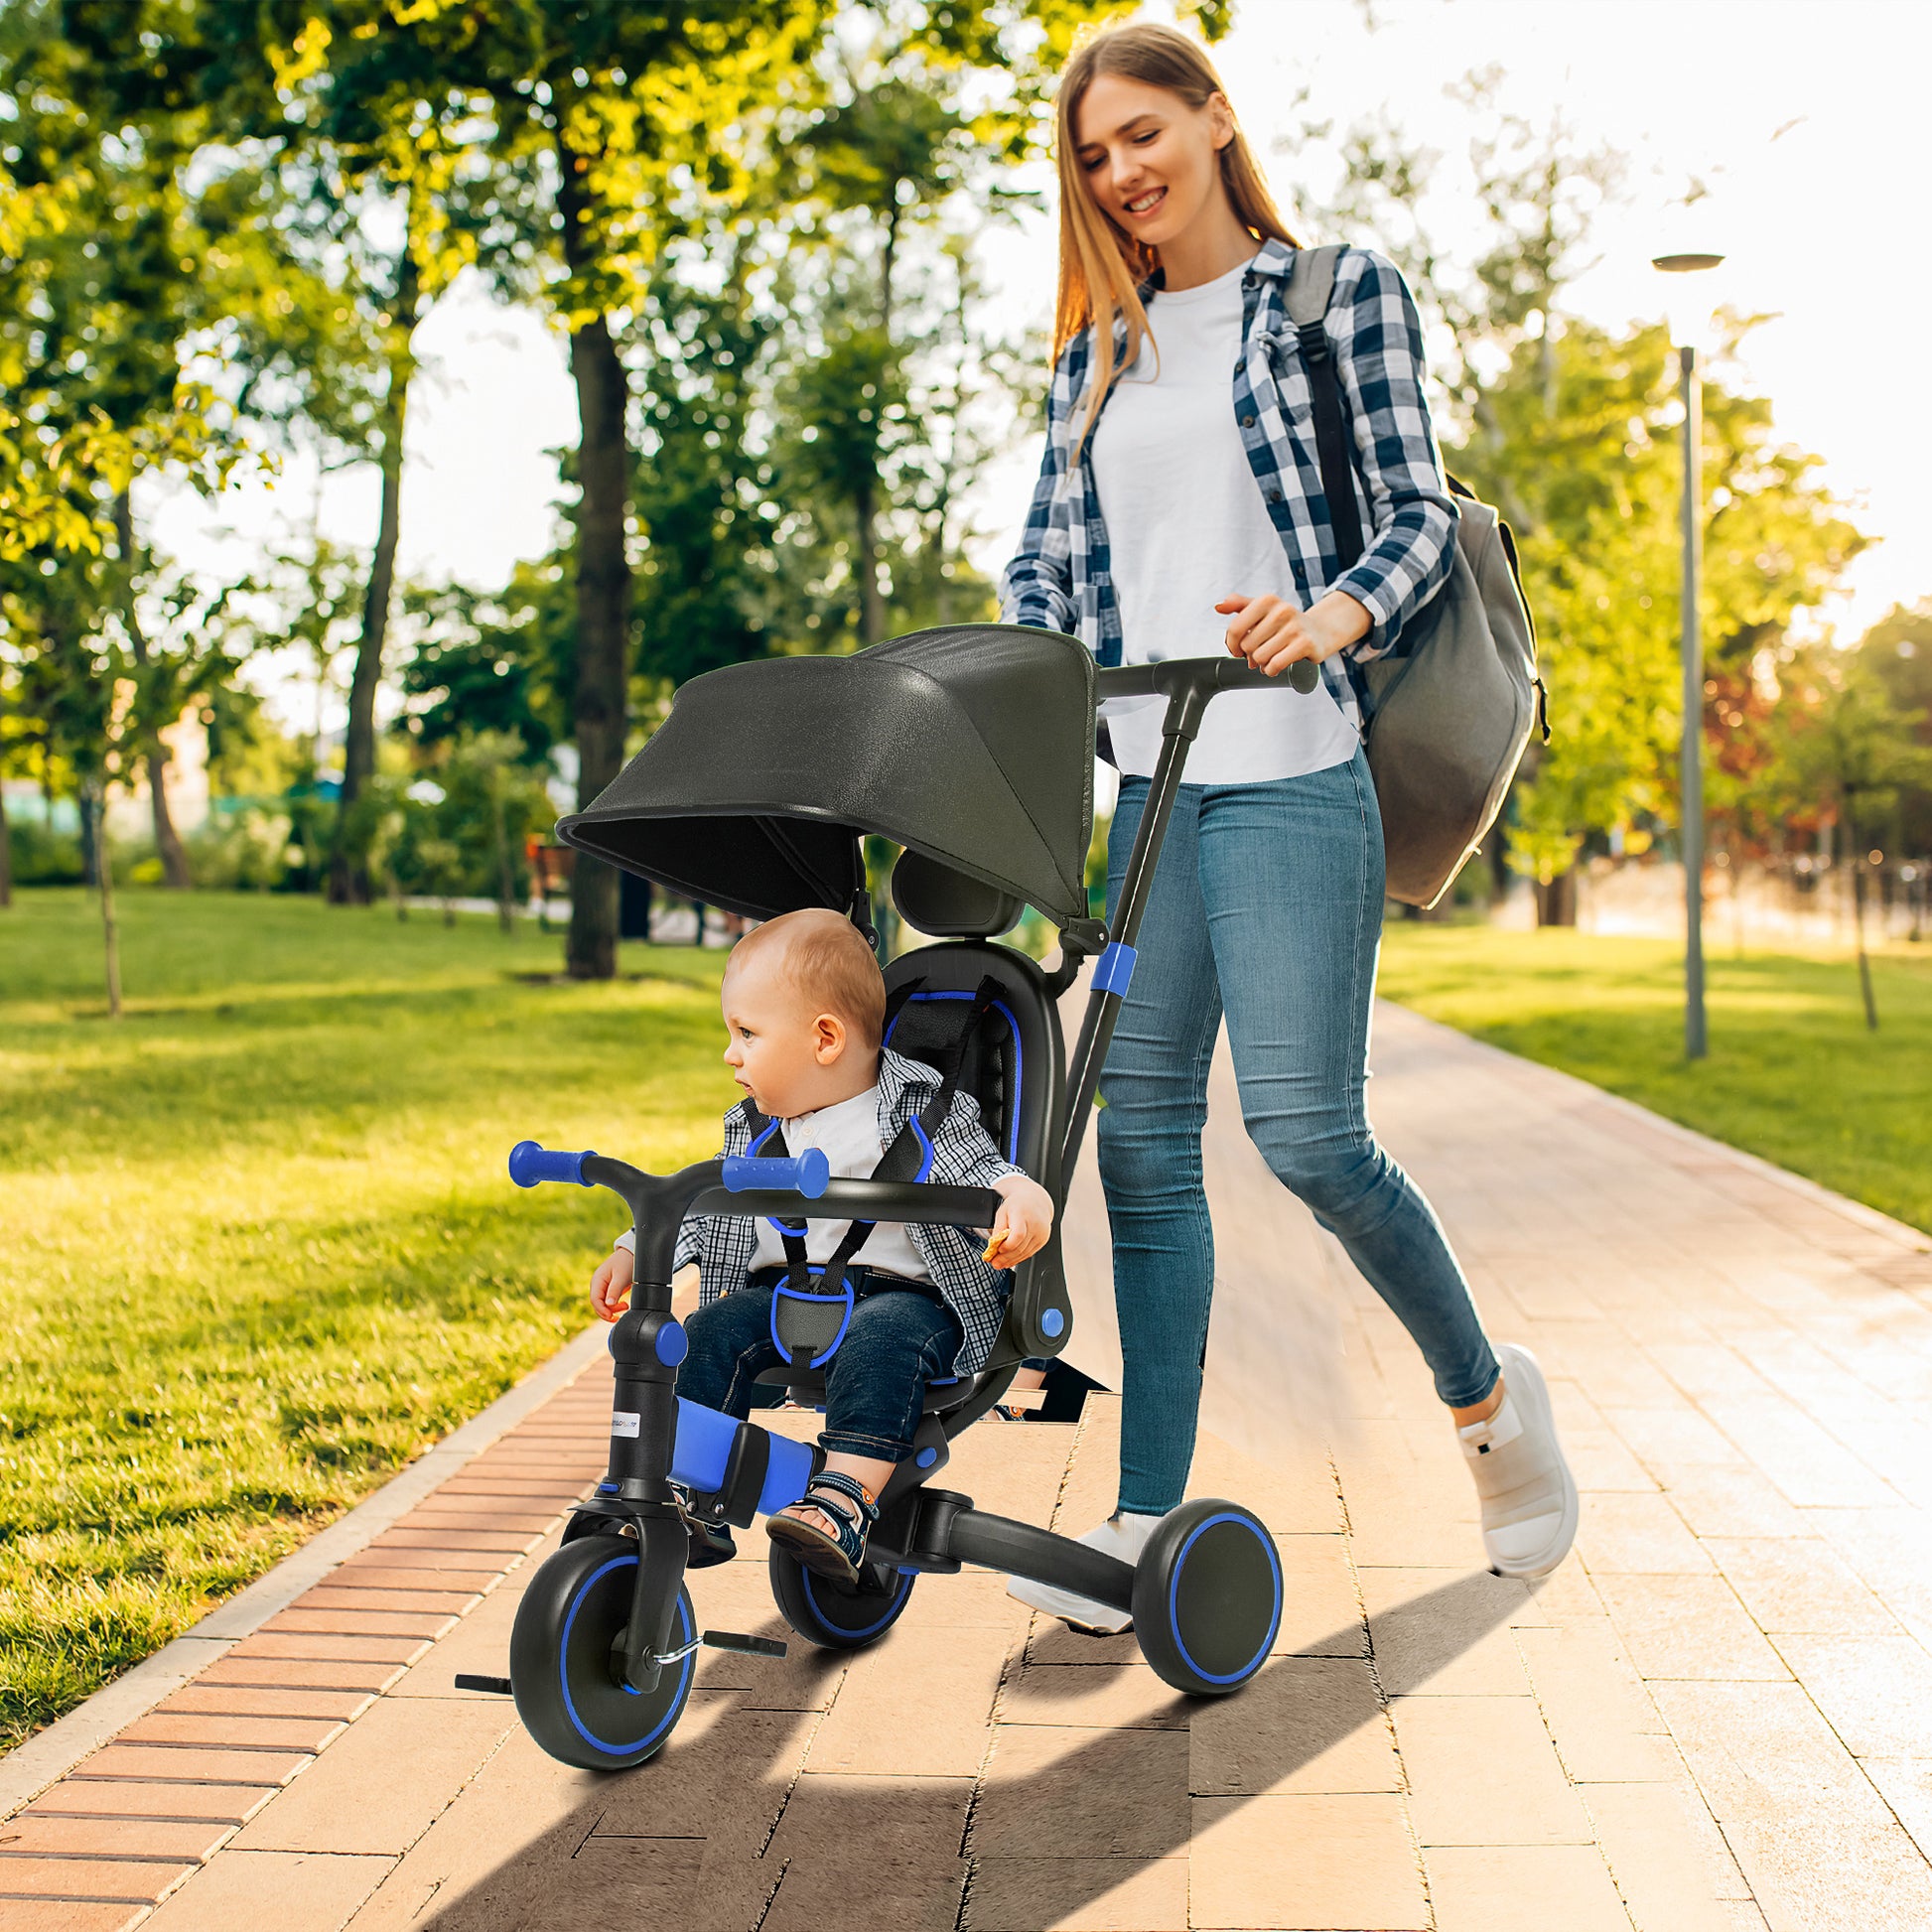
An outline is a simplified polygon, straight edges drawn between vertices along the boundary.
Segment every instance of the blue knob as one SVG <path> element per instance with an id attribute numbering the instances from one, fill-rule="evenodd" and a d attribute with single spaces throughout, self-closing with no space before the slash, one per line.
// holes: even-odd
<path id="1" fill-rule="evenodd" d="M 658 1329 L 654 1341 L 655 1351 L 661 1364 L 668 1367 L 675 1367 L 685 1359 L 689 1348 L 688 1335 L 681 1323 L 673 1319 Z"/>
<path id="2" fill-rule="evenodd" d="M 1059 1309 L 1049 1308 L 1042 1311 L 1040 1318 L 1041 1331 L 1050 1337 L 1057 1337 L 1064 1328 L 1064 1316 Z"/>

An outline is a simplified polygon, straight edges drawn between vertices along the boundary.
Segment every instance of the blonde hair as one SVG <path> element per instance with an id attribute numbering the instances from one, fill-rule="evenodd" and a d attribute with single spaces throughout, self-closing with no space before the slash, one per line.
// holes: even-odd
<path id="1" fill-rule="evenodd" d="M 1079 443 L 1083 444 L 1115 374 L 1115 320 L 1125 317 L 1128 335 L 1121 366 L 1132 366 L 1150 330 L 1138 288 L 1159 265 L 1158 252 L 1126 233 L 1098 204 L 1077 161 L 1076 117 L 1088 88 L 1099 74 L 1114 74 L 1173 93 L 1196 111 L 1226 90 L 1201 46 L 1175 29 L 1155 23 L 1104 27 L 1076 47 L 1063 71 L 1057 93 L 1055 146 L 1060 192 L 1060 239 L 1052 358 L 1055 364 L 1068 342 L 1090 325 L 1095 336 Z M 1221 181 L 1237 218 L 1256 236 L 1299 245 L 1285 224 L 1247 139 L 1236 121 L 1231 140 L 1218 151 Z"/>
<path id="2" fill-rule="evenodd" d="M 828 909 L 809 908 L 776 916 L 757 927 L 736 945 L 727 968 L 727 976 L 739 962 L 768 951 L 781 978 L 818 1011 L 831 1013 L 845 1023 L 852 1036 L 869 1051 L 878 1051 L 884 1025 L 886 997 L 882 972 L 871 945 L 849 918 Z"/>

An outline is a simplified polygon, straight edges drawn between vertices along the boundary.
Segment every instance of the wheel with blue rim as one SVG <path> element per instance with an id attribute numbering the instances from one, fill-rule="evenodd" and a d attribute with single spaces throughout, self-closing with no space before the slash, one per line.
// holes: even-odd
<path id="1" fill-rule="evenodd" d="M 617 1535 L 592 1535 L 564 1545 L 543 1564 L 528 1584 L 514 1619 L 510 1645 L 510 1680 L 519 1717 L 535 1741 L 553 1758 L 587 1770 L 614 1770 L 631 1767 L 653 1755 L 669 1736 L 688 1699 L 697 1661 L 695 1650 L 663 1668 L 654 1689 L 639 1694 L 624 1683 L 619 1643 L 629 1616 L 639 1560 L 634 1540 Z M 698 1633 L 689 1592 L 680 1587 L 672 1619 L 671 1649 L 693 1642 Z"/>
<path id="2" fill-rule="evenodd" d="M 866 1565 L 856 1586 L 844 1586 L 808 1569 L 774 1543 L 769 1555 L 769 1577 L 774 1600 L 789 1627 L 804 1640 L 820 1648 L 843 1651 L 863 1649 L 883 1636 L 903 1612 L 911 1592 L 916 1574 L 881 1570 L 880 1566 Z"/>
<path id="3" fill-rule="evenodd" d="M 1268 1660 L 1283 1613 L 1280 1558 L 1267 1526 L 1252 1511 L 1220 1499 L 1194 1499 L 1163 1517 L 1136 1566 L 1132 1603 L 1134 1625 L 1144 1657 L 1162 1679 L 1182 1693 L 1198 1696 L 1223 1696 L 1239 1688 Z"/>

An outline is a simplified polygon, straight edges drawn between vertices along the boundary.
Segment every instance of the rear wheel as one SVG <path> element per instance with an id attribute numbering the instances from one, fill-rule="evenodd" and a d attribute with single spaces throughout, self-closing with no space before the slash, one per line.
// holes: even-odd
<path id="1" fill-rule="evenodd" d="M 878 1566 L 865 1565 L 857 1586 L 845 1586 L 810 1571 L 775 1543 L 768 1558 L 772 1595 L 787 1624 L 802 1638 L 820 1648 L 849 1651 L 864 1648 L 885 1634 L 905 1608 L 916 1575 L 888 1571 L 882 1576 Z"/>
<path id="2" fill-rule="evenodd" d="M 594 1535 L 564 1545 L 543 1564 L 527 1587 L 514 1621 L 510 1647 L 510 1677 L 518 1715 L 537 1743 L 555 1759 L 589 1770 L 615 1770 L 639 1764 L 662 1746 L 683 1711 L 696 1668 L 695 1651 L 663 1669 L 653 1690 L 639 1694 L 622 1681 L 622 1661 L 615 1648 L 629 1618 L 638 1565 L 637 1543 L 621 1536 Z M 698 1634 L 689 1593 L 680 1586 L 671 1625 L 670 1649 L 692 1642 Z"/>
<path id="3" fill-rule="evenodd" d="M 1183 1693 L 1199 1696 L 1227 1695 L 1253 1676 L 1267 1660 L 1281 1621 L 1283 1573 L 1272 1537 L 1260 1518 L 1239 1505 L 1215 1499 L 1195 1499 L 1165 1516 L 1137 1563 L 1133 1590 L 1134 1627 L 1146 1660 L 1166 1682 Z"/>

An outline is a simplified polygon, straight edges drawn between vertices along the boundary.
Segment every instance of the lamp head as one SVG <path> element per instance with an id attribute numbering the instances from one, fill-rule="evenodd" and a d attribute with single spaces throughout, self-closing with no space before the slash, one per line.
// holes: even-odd
<path id="1" fill-rule="evenodd" d="M 1712 302 L 1685 278 L 1673 281 L 1667 312 L 1672 345 L 1703 349 L 1710 331 Z M 1653 267 L 1678 279 L 1719 268 L 1725 258 L 1721 254 L 1706 252 L 1678 252 L 1653 257 Z"/>

